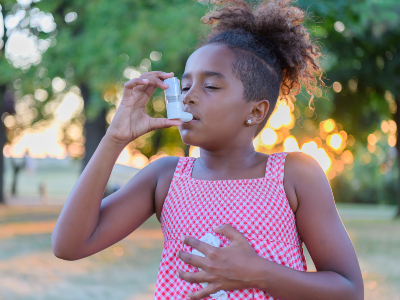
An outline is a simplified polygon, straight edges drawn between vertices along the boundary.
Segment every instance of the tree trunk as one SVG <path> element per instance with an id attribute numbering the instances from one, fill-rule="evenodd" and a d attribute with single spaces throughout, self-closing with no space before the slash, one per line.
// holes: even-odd
<path id="1" fill-rule="evenodd" d="M 0 152 L 1 150 L 0 157 L 0 203 L 4 203 L 4 188 L 3 190 L 4 182 L 4 176 L 3 178 L 4 170 L 4 160 L 3 149 L 5 145 L 6 139 L 6 133 L 5 126 L 3 122 L 4 121 L 0 119 Z M 0 117 L 4 112 L 4 98 L 6 89 L 5 85 L 0 85 Z"/>
<path id="2" fill-rule="evenodd" d="M 7 90 L 7 84 L 0 84 L 0 117 L 5 113 L 11 114 L 15 114 L 14 101 L 14 96 L 12 92 Z M 4 123 L 2 119 L 0 119 L 0 152 L 1 150 L 0 157 L 0 203 L 4 203 L 4 159 L 3 151 L 6 141 L 7 143 L 6 129 Z"/>
<path id="3" fill-rule="evenodd" d="M 106 110 L 104 107 L 95 119 L 90 119 L 86 117 L 84 129 L 85 133 L 85 156 L 82 162 L 82 171 L 89 161 L 106 132 Z M 85 111 L 87 111 L 89 104 L 90 95 L 90 91 L 88 85 L 84 83 L 80 85 L 82 96 L 84 101 L 84 105 Z"/>
<path id="4" fill-rule="evenodd" d="M 397 158 L 399 174 L 398 182 L 399 184 L 398 186 L 400 187 L 400 145 L 399 139 L 400 135 L 399 136 L 400 120 L 400 96 L 396 96 L 395 98 L 397 106 L 397 110 L 394 116 L 394 121 L 396 122 L 397 128 L 396 148 L 397 152 Z M 399 187 L 399 191 L 397 195 L 397 203 L 398 201 L 397 208 L 397 212 L 396 217 L 399 218 L 400 218 L 400 189 Z"/>

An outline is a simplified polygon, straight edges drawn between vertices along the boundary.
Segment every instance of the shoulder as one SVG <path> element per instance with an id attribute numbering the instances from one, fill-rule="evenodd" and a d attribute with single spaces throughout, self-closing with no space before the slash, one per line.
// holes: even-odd
<path id="1" fill-rule="evenodd" d="M 166 178 L 172 178 L 174 173 L 175 168 L 179 160 L 179 157 L 167 156 L 168 157 L 163 157 L 156 160 L 152 162 L 138 172 L 134 177 L 138 178 L 147 185 L 151 185 L 155 191 L 160 181 L 162 181 Z"/>
<path id="2" fill-rule="evenodd" d="M 150 167 L 155 170 L 164 170 L 164 171 L 173 169 L 172 170 L 174 171 L 177 164 L 180 158 L 181 157 L 170 156 L 166 156 L 158 159 L 149 164 L 147 167 Z"/>
<path id="3" fill-rule="evenodd" d="M 318 179 L 322 174 L 325 175 L 324 171 L 318 162 L 311 156 L 305 153 L 301 152 L 288 152 L 286 156 L 285 163 L 285 171 L 287 170 L 288 175 L 298 179 L 302 178 L 307 180 L 312 179 Z"/>
<path id="4" fill-rule="evenodd" d="M 294 189 L 298 204 L 297 213 L 299 210 L 306 211 L 308 213 L 329 208 L 332 212 L 336 211 L 334 199 L 329 181 L 324 171 L 318 162 L 314 158 L 307 154 L 300 152 L 291 152 L 286 156 L 287 164 L 285 164 L 285 175 L 287 175 Z"/>
<path id="5" fill-rule="evenodd" d="M 171 156 L 166 156 L 158 159 L 152 162 L 142 169 L 141 172 L 152 173 L 156 175 L 157 179 L 163 174 L 172 172 L 173 175 L 176 166 L 180 158 L 179 157 Z"/>
<path id="6" fill-rule="evenodd" d="M 317 161 L 309 155 L 302 152 L 288 152 L 285 159 L 284 168 L 284 184 L 285 192 L 293 212 L 296 213 L 302 202 L 308 202 L 313 201 L 314 197 L 308 197 L 306 193 L 311 193 L 316 186 L 323 186 L 330 189 L 328 181 L 323 170 Z"/>

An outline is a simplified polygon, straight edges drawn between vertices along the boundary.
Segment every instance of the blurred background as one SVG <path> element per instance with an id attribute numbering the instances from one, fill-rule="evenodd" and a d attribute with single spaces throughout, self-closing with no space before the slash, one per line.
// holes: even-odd
<path id="1" fill-rule="evenodd" d="M 205 12 L 215 7 L 206 0 L 192 1 L 175 0 L 167 1 L 142 0 L 96 1 L 61 0 L 0 0 L 0 145 L 2 149 L 0 163 L 0 299 L 152 299 L 160 261 L 163 241 L 158 221 L 153 216 L 139 229 L 118 244 L 88 258 L 73 263 L 56 259 L 51 251 L 50 236 L 62 206 L 82 170 L 92 155 L 110 123 L 121 100 L 124 83 L 150 70 L 172 71 L 180 79 L 187 60 L 200 38 L 210 31 L 199 21 Z M 301 151 L 315 158 L 326 173 L 341 217 L 355 246 L 365 281 L 365 299 L 400 299 L 400 257 L 400 193 L 398 128 L 400 121 L 400 6 L 397 0 L 360 0 L 356 1 L 299 0 L 297 4 L 308 12 L 310 35 L 323 48 L 321 61 L 327 88 L 318 90 L 312 102 L 305 90 L 292 102 L 279 101 L 267 125 L 254 141 L 255 150 L 269 154 L 286 151 Z M 179 130 L 175 127 L 151 132 L 130 143 L 120 155 L 112 173 L 105 195 L 112 193 L 123 185 L 143 167 L 162 156 L 199 156 L 199 148 L 187 146 L 180 140 Z M 145 107 L 151 117 L 167 117 L 162 89 L 157 89 Z M 312 260 L 308 257 L 309 269 L 313 269 Z"/>

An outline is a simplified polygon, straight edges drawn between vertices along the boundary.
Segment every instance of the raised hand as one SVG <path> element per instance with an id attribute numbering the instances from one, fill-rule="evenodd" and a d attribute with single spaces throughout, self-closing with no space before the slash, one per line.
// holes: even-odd
<path id="1" fill-rule="evenodd" d="M 179 126 L 183 124 L 180 120 L 171 120 L 164 118 L 151 118 L 145 111 L 145 106 L 149 98 L 154 92 L 159 87 L 165 90 L 169 86 L 162 81 L 175 75 L 172 73 L 167 73 L 159 71 L 145 72 L 138 78 L 132 79 L 125 83 L 123 93 L 123 97 L 114 117 L 107 131 L 107 135 L 113 139 L 113 141 L 124 146 L 144 134 L 155 129 L 166 128 L 173 126 Z"/>
<path id="2" fill-rule="evenodd" d="M 177 275 L 184 280 L 193 283 L 209 282 L 206 287 L 196 292 L 187 295 L 187 299 L 196 300 L 205 298 L 221 290 L 227 291 L 245 289 L 254 287 L 252 280 L 251 272 L 258 263 L 260 259 L 264 259 L 257 254 L 243 234 L 235 229 L 230 224 L 226 224 L 219 227 L 214 227 L 215 232 L 225 235 L 231 242 L 229 246 L 218 248 L 210 245 L 192 237 L 187 236 L 182 238 L 182 242 L 196 249 L 205 255 L 205 257 L 196 256 L 180 250 L 178 254 L 179 258 L 186 263 L 202 269 L 200 272 L 185 272 L 179 269 Z"/>

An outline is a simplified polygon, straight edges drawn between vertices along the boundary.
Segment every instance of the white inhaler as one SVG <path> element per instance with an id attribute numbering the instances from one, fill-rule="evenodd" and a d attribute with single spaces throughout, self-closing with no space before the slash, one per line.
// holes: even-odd
<path id="1" fill-rule="evenodd" d="M 194 116 L 190 113 L 182 111 L 182 96 L 180 86 L 180 80 L 176 77 L 171 77 L 173 78 L 168 78 L 164 80 L 164 84 L 165 83 L 169 85 L 168 89 L 164 90 L 165 94 L 166 107 L 167 111 L 167 119 L 178 119 L 184 122 L 188 122 L 192 120 Z"/>

